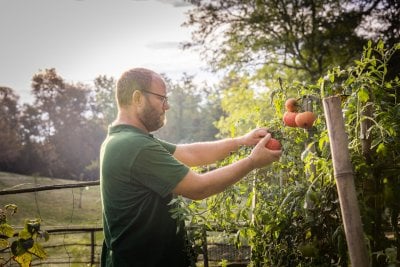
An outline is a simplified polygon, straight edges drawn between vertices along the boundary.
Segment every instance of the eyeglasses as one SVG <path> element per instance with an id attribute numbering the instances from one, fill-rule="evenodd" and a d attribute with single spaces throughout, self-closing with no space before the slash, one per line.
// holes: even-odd
<path id="1" fill-rule="evenodd" d="M 158 94 L 150 91 L 144 90 L 140 90 L 143 92 L 157 96 L 161 98 L 160 100 L 162 100 L 162 103 L 164 106 L 168 104 L 168 97 L 163 95 Z"/>

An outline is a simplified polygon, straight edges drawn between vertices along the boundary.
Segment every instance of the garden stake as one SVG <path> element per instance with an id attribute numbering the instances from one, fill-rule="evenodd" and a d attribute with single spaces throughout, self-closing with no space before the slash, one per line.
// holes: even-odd
<path id="1" fill-rule="evenodd" d="M 343 221 L 347 244 L 350 256 L 351 266 L 360 267 L 369 267 L 370 264 L 364 237 L 361 218 L 357 200 L 352 166 L 349 153 L 348 144 L 348 139 L 346 134 L 341 105 L 341 100 L 339 96 L 331 96 L 323 99 L 323 105 L 329 137 L 333 164 L 334 174 L 336 182 Z"/>

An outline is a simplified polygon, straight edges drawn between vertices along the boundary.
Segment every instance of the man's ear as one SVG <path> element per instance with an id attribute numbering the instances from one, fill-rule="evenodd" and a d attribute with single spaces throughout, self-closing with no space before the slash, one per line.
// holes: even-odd
<path id="1" fill-rule="evenodd" d="M 132 95 L 132 103 L 137 106 L 141 105 L 142 100 L 142 96 L 143 96 L 141 92 L 139 90 L 135 90 Z"/>

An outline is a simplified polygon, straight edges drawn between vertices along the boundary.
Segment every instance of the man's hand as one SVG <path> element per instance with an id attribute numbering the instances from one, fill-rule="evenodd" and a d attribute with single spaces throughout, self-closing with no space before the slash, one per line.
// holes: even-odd
<path id="1" fill-rule="evenodd" d="M 240 137 L 238 137 L 238 141 L 239 145 L 253 146 L 255 145 L 263 138 L 268 134 L 268 132 L 266 128 L 257 128 L 259 129 L 255 129 L 244 135 Z"/>
<path id="2" fill-rule="evenodd" d="M 253 149 L 251 153 L 248 158 L 250 158 L 252 162 L 254 168 L 260 168 L 268 165 L 275 161 L 279 160 L 280 156 L 281 156 L 282 152 L 281 150 L 271 150 L 265 147 L 271 137 L 271 133 L 267 133 L 257 144 Z"/>

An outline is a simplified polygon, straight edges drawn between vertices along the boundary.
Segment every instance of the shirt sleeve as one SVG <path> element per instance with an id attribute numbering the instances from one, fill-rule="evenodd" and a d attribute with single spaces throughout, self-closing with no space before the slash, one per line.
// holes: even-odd
<path id="1" fill-rule="evenodd" d="M 176 149 L 176 145 L 165 141 L 164 140 L 156 139 L 172 156 L 173 154 L 174 153 Z"/>
<path id="2" fill-rule="evenodd" d="M 172 155 L 176 148 L 174 145 L 166 143 L 166 147 L 160 143 L 154 141 L 154 143 L 143 148 L 138 155 L 135 162 L 134 169 L 135 176 L 138 182 L 149 188 L 164 197 L 169 194 L 184 177 L 188 173 L 189 169 L 187 166 L 175 159 Z"/>

